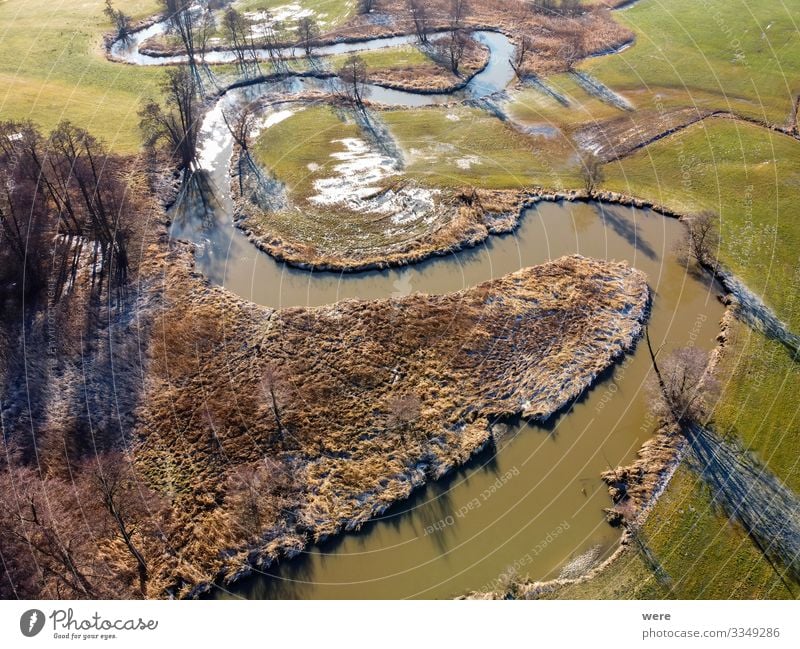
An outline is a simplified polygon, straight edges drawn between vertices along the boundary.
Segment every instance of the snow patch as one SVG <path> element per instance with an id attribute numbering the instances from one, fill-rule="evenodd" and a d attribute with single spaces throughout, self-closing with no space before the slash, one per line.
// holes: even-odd
<path id="1" fill-rule="evenodd" d="M 220 100 L 205 116 L 199 132 L 198 161 L 199 168 L 208 171 L 213 171 L 220 163 L 229 164 L 231 151 L 229 150 L 225 160 L 221 160 L 220 156 L 231 146 L 232 138 L 225 121 L 223 112 L 226 102 Z M 251 134 L 252 139 L 257 137 L 260 132 L 283 121 L 294 114 L 294 110 L 283 110 L 270 113 L 256 124 Z"/>
<path id="2" fill-rule="evenodd" d="M 456 160 L 456 166 L 461 169 L 465 170 L 469 170 L 473 165 L 477 165 L 482 164 L 481 159 L 476 156 L 467 156 Z"/>
<path id="3" fill-rule="evenodd" d="M 219 158 L 225 148 L 229 145 L 231 137 L 223 116 L 224 101 L 219 101 L 214 106 L 205 116 L 198 135 L 198 164 L 201 170 L 212 171 L 220 161 Z M 229 158 L 223 162 L 229 162 Z"/>

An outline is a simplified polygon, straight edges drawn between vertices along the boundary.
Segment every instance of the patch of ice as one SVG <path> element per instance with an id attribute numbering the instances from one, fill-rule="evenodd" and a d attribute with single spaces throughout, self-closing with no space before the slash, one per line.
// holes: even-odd
<path id="1" fill-rule="evenodd" d="M 295 114 L 294 110 L 286 109 L 268 114 L 264 119 L 258 122 L 253 132 L 252 137 L 256 137 L 262 131 L 272 127 Z"/>
<path id="2" fill-rule="evenodd" d="M 335 176 L 315 180 L 314 185 L 317 194 L 308 200 L 319 205 L 344 205 L 352 211 L 391 215 L 392 224 L 399 225 L 427 218 L 435 208 L 435 197 L 440 191 L 416 187 L 382 190 L 383 181 L 400 173 L 397 162 L 370 147 L 364 140 L 357 138 L 346 138 L 332 141 L 342 145 L 345 151 L 333 152 L 330 157 L 340 162 L 333 169 Z"/>
<path id="3" fill-rule="evenodd" d="M 348 202 L 365 198 L 380 191 L 379 182 L 398 173 L 395 161 L 371 149 L 365 141 L 358 138 L 346 138 L 332 141 L 342 144 L 345 151 L 331 153 L 331 157 L 341 162 L 333 168 L 337 176 L 317 180 L 314 184 L 318 194 L 310 199 L 319 205 L 330 205 Z"/>
<path id="4" fill-rule="evenodd" d="M 478 165 L 482 163 L 481 159 L 476 156 L 467 156 L 456 160 L 456 166 L 464 170 L 468 170 L 474 165 Z"/>
<path id="5" fill-rule="evenodd" d="M 206 115 L 199 131 L 198 164 L 201 170 L 212 171 L 221 163 L 228 164 L 230 160 L 230 152 L 224 161 L 220 157 L 226 149 L 230 147 L 232 139 L 224 118 L 223 111 L 226 105 L 226 101 L 219 101 Z M 251 134 L 254 139 L 260 132 L 283 121 L 295 113 L 291 110 L 284 110 L 271 113 L 257 123 Z"/>
<path id="6" fill-rule="evenodd" d="M 308 170 L 312 172 L 316 172 L 320 169 L 320 165 L 312 162 L 307 165 Z"/>
<path id="7" fill-rule="evenodd" d="M 204 117 L 198 136 L 198 164 L 201 169 L 212 171 L 219 162 L 219 158 L 225 148 L 229 145 L 231 138 L 223 116 L 224 101 L 218 101 L 214 107 Z M 221 162 L 227 163 L 227 160 Z"/>

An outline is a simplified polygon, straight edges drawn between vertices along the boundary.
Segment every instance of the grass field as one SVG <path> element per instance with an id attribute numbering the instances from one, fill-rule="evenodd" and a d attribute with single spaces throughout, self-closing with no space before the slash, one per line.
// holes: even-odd
<path id="1" fill-rule="evenodd" d="M 353 121 L 347 122 L 346 117 L 329 106 L 318 106 L 305 109 L 263 132 L 257 141 L 253 151 L 255 158 L 284 184 L 291 195 L 298 200 L 303 200 L 314 193 L 313 185 L 314 181 L 330 173 L 330 166 L 335 162 L 331 154 L 340 151 L 341 147 L 335 140 L 360 137 L 360 129 Z"/>
<path id="2" fill-rule="evenodd" d="M 427 184 L 450 187 L 471 186 L 493 189 L 517 188 L 540 184 L 547 186 L 575 185 L 577 179 L 574 152 L 568 141 L 559 135 L 530 138 L 520 134 L 484 111 L 464 107 L 449 109 L 428 109 L 388 111 L 382 115 L 406 155 L 408 165 L 405 173 Z"/>
<path id="3" fill-rule="evenodd" d="M 599 122 L 620 116 L 623 111 L 587 93 L 570 74 L 559 74 L 547 77 L 541 81 L 554 92 L 569 103 L 566 107 L 554 97 L 536 88 L 528 88 L 515 94 L 508 111 L 513 118 L 525 124 L 546 123 L 556 126 L 567 132 L 582 124 Z"/>
<path id="4" fill-rule="evenodd" d="M 385 48 L 369 52 L 363 52 L 358 55 L 366 62 L 368 70 L 383 69 L 406 68 L 423 65 L 432 65 L 432 60 L 415 46 L 411 45 L 406 45 L 398 47 Z M 348 57 L 348 55 L 339 55 L 328 58 L 333 69 L 338 69 Z"/>
<path id="5" fill-rule="evenodd" d="M 296 21 L 295 15 L 299 13 L 312 16 L 320 25 L 321 29 L 329 29 L 339 25 L 352 15 L 355 9 L 355 0 L 238 0 L 235 7 L 242 11 L 253 11 L 268 10 L 284 23 L 284 28 L 291 28 Z"/>
<path id="6" fill-rule="evenodd" d="M 620 162 L 608 166 L 606 184 L 608 188 L 645 197 L 666 204 L 683 213 L 712 210 L 721 214 L 722 260 L 776 311 L 796 328 L 800 327 L 800 306 L 798 299 L 800 279 L 797 275 L 798 253 L 800 249 L 800 221 L 794 216 L 800 195 L 800 141 L 753 125 L 721 119 L 712 119 L 662 140 Z"/>
<path id="7" fill-rule="evenodd" d="M 687 105 L 711 106 L 783 125 L 789 116 L 793 99 L 800 90 L 800 41 L 797 37 L 798 24 L 796 4 L 771 0 L 735 0 L 700 2 L 693 0 L 673 0 L 669 3 L 644 0 L 614 15 L 638 35 L 635 46 L 618 55 L 593 59 L 581 65 L 615 90 L 626 95 L 635 103 L 651 103 L 654 93 L 680 94 Z"/>
<path id="8" fill-rule="evenodd" d="M 663 599 L 788 598 L 792 595 L 740 528 L 711 506 L 707 489 L 691 471 L 681 467 L 640 533 L 641 545 L 636 544 L 607 570 L 592 580 L 557 591 L 556 597 L 568 599 Z"/>
<path id="9" fill-rule="evenodd" d="M 137 112 L 143 97 L 154 94 L 161 72 L 157 69 L 116 64 L 105 60 L 102 50 L 102 35 L 112 29 L 103 13 L 103 0 L 8 0 L 0 4 L 0 110 L 4 119 L 30 119 L 49 129 L 63 119 L 69 119 L 102 138 L 115 150 L 125 152 L 138 151 L 140 141 Z M 156 13 L 158 6 L 156 0 L 132 0 L 125 3 L 124 10 L 139 19 Z"/>

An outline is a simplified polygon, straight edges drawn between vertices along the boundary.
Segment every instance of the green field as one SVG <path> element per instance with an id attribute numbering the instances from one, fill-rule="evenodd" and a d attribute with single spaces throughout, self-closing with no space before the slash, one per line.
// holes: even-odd
<path id="1" fill-rule="evenodd" d="M 681 466 L 673 478 L 668 489 L 659 501 L 640 534 L 641 545 L 635 544 L 607 570 L 592 580 L 560 589 L 554 596 L 566 599 L 664 599 L 790 598 L 791 594 L 740 528 L 712 507 L 707 489 L 694 473 Z"/>
<path id="2" fill-rule="evenodd" d="M 330 155 L 341 150 L 341 146 L 336 140 L 347 138 L 360 137 L 360 129 L 353 121 L 347 122 L 345 116 L 328 106 L 309 107 L 298 112 L 291 117 L 264 131 L 255 144 L 253 154 L 260 164 L 271 171 L 286 187 L 290 194 L 297 200 L 304 200 L 314 193 L 313 186 L 314 181 L 329 175 L 331 166 L 335 161 Z"/>
<path id="3" fill-rule="evenodd" d="M 323 30 L 331 29 L 339 25 L 352 15 L 355 9 L 355 0 L 238 0 L 235 7 L 242 11 L 249 11 L 270 10 L 277 18 L 288 17 L 283 19 L 284 27 L 289 29 L 296 20 L 292 17 L 295 13 L 294 8 L 298 7 L 301 12 L 314 12 L 310 14 L 317 20 Z"/>
<path id="4" fill-rule="evenodd" d="M 459 107 L 450 109 L 429 109 L 388 111 L 383 114 L 393 136 L 404 151 L 408 165 L 405 173 L 427 184 L 450 187 L 473 186 L 492 189 L 509 189 L 527 187 L 538 184 L 550 187 L 571 186 L 578 182 L 572 146 L 561 135 L 530 137 L 524 136 L 486 112 L 476 109 Z"/>
<path id="5" fill-rule="evenodd" d="M 102 36 L 112 28 L 102 12 L 104 4 L 101 0 L 62 0 L 55 3 L 42 0 L 7 0 L 0 4 L 0 88 L 0 112 L 4 119 L 30 119 L 48 129 L 63 119 L 69 119 L 102 138 L 116 151 L 131 152 L 138 150 L 140 141 L 137 112 L 144 97 L 155 95 L 160 72 L 157 68 L 147 68 L 111 63 L 104 58 Z M 125 11 L 138 18 L 155 14 L 158 8 L 157 0 L 132 0 L 124 4 Z"/>
<path id="6" fill-rule="evenodd" d="M 663 139 L 618 162 L 607 165 L 604 187 L 659 202 L 687 214 L 708 208 L 720 214 L 721 260 L 786 321 L 795 332 L 800 330 L 800 225 L 795 208 L 800 202 L 800 141 L 753 125 L 715 118 Z M 800 84 L 800 44 L 795 17 L 790 6 L 765 0 L 700 3 L 686 0 L 666 4 L 644 0 L 615 16 L 637 32 L 637 44 L 622 54 L 588 61 L 581 66 L 637 107 L 635 116 L 687 106 L 722 110 L 780 125 L 787 124 Z M 631 551 L 596 579 L 558 592 L 557 597 L 716 598 L 783 598 L 792 596 L 776 573 L 737 523 L 731 522 L 711 504 L 707 487 L 687 467 L 681 467 L 644 527 L 641 538 L 646 550 Z M 736 322 L 718 373 L 724 390 L 715 410 L 715 427 L 722 435 L 735 436 L 788 487 L 800 491 L 800 409 L 796 396 L 800 367 L 780 344 Z M 545 80 L 571 101 L 568 109 L 534 88 L 518 94 L 509 110 L 521 122 L 555 124 L 568 134 L 580 127 L 613 118 L 615 110 L 586 95 L 564 74 Z"/>
<path id="7" fill-rule="evenodd" d="M 527 138 L 484 111 L 463 107 L 384 111 L 379 114 L 405 157 L 404 177 L 435 187 L 455 187 L 472 186 L 490 189 L 512 189 L 535 185 L 572 187 L 580 183 L 573 147 L 561 136 Z M 356 123 L 342 121 L 342 115 L 330 107 L 315 107 L 304 110 L 261 134 L 254 149 L 257 159 L 288 187 L 298 198 L 309 197 L 315 178 L 323 177 L 332 161 L 331 154 L 341 150 L 335 139 L 361 136 Z M 318 168 L 309 172 L 309 166 Z"/>
<path id="8" fill-rule="evenodd" d="M 570 74 L 560 74 L 547 77 L 541 82 L 569 103 L 566 107 L 554 97 L 537 88 L 528 88 L 514 94 L 508 112 L 514 119 L 527 124 L 544 123 L 556 126 L 567 132 L 580 125 L 599 122 L 621 116 L 623 113 L 617 108 L 587 93 Z"/>
<path id="9" fill-rule="evenodd" d="M 412 45 L 405 45 L 397 47 L 385 48 L 359 54 L 366 64 L 368 69 L 400 69 L 423 65 L 430 65 L 434 62 L 417 47 Z M 329 58 L 332 69 L 337 69 L 343 64 L 348 55 L 338 55 Z"/>
<path id="10" fill-rule="evenodd" d="M 748 283 L 796 332 L 800 326 L 800 276 L 798 258 L 800 223 L 793 214 L 800 198 L 800 142 L 751 125 L 722 120 L 712 120 L 661 141 L 607 169 L 607 187 L 656 200 L 687 213 L 709 208 L 721 213 L 722 261 Z M 619 563 L 598 578 L 559 593 L 560 597 L 786 598 L 791 596 L 778 576 L 737 524 L 726 519 L 711 503 L 708 492 L 697 475 L 682 466 L 648 520 L 642 533 L 649 549 L 647 562 L 642 551 L 628 552 Z M 800 364 L 791 359 L 783 346 L 737 322 L 733 328 L 719 372 L 723 395 L 715 410 L 715 427 L 720 434 L 738 437 L 779 479 L 796 491 L 800 490 L 800 410 L 795 391 L 800 382 Z M 652 557 L 660 564 L 660 570 L 653 569 Z M 670 577 L 665 585 L 662 572 Z"/>

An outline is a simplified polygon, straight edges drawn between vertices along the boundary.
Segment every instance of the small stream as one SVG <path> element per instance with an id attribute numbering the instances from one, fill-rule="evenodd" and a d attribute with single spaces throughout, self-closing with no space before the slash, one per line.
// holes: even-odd
<path id="1" fill-rule="evenodd" d="M 476 589 L 490 589 L 504 570 L 538 579 L 555 578 L 569 562 L 582 555 L 600 560 L 616 548 L 620 533 L 606 523 L 602 509 L 611 503 L 600 475 L 605 469 L 629 462 L 655 429 L 648 412 L 645 382 L 650 362 L 641 345 L 582 398 L 548 425 L 522 425 L 508 430 L 496 450 L 486 451 L 444 479 L 430 484 L 367 525 L 361 532 L 341 535 L 275 567 L 267 574 L 244 579 L 230 590 L 216 589 L 217 597 L 284 598 L 445 598 Z M 542 203 L 526 211 L 514 235 L 493 236 L 481 246 L 400 269 L 349 274 L 296 270 L 258 251 L 232 223 L 229 170 L 232 145 L 222 119 L 222 109 L 266 96 L 280 102 L 308 89 L 334 89 L 337 81 L 295 77 L 284 81 L 257 84 L 227 92 L 208 113 L 202 128 L 200 158 L 216 190 L 217 208 L 209 220 L 192 212 L 175 218 L 171 235 L 195 243 L 197 268 L 212 282 L 248 300 L 271 307 L 323 305 L 350 298 L 375 299 L 412 293 L 442 294 L 460 290 L 529 266 L 574 253 L 605 259 L 625 260 L 646 273 L 654 295 L 650 331 L 656 345 L 664 344 L 664 351 L 690 345 L 713 349 L 723 308 L 716 298 L 720 287 L 687 274 L 671 252 L 682 234 L 682 224 L 651 211 L 588 203 Z M 425 95 L 373 87 L 370 99 L 393 106 L 417 106 L 484 97 L 504 89 L 514 75 L 508 62 L 514 48 L 505 36 L 491 31 L 476 34 L 491 50 L 490 64 L 461 91 L 447 95 Z M 319 48 L 319 54 L 360 51 L 410 42 L 410 36 Z M 150 65 L 176 62 L 140 54 L 137 45 L 113 53 L 131 63 Z M 159 23 L 136 36 L 139 43 L 164 28 Z M 226 60 L 230 53 L 213 53 L 214 60 Z"/>

